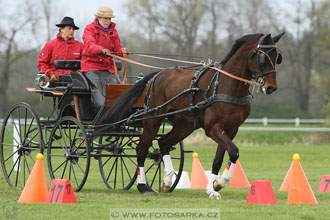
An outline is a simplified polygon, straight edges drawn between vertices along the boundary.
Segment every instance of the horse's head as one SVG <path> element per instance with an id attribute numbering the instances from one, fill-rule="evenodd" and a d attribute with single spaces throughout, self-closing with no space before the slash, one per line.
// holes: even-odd
<path id="1" fill-rule="evenodd" d="M 284 35 L 284 31 L 283 33 L 278 35 L 273 38 L 272 39 L 271 34 L 263 35 L 259 40 L 257 47 L 249 57 L 248 66 L 252 74 L 252 77 L 256 79 L 262 86 L 262 92 L 267 94 L 271 94 L 273 92 L 277 89 L 276 76 L 276 72 L 275 65 L 282 63 L 282 55 L 281 51 L 277 48 L 276 44 L 280 38 Z"/>

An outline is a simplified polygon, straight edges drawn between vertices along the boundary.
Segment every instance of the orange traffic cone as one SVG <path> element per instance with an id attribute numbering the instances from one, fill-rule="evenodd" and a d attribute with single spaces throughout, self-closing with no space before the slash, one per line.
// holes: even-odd
<path id="1" fill-rule="evenodd" d="M 206 189 L 206 188 L 208 181 L 207 177 L 201 164 L 198 158 L 198 154 L 194 152 L 193 157 L 192 169 L 191 178 L 191 185 L 190 183 L 191 189 Z"/>
<path id="2" fill-rule="evenodd" d="M 34 166 L 25 186 L 18 201 L 20 203 L 45 203 L 47 198 L 48 192 L 47 184 L 45 174 L 43 162 L 43 155 L 39 153 L 36 155 L 37 160 Z"/>
<path id="3" fill-rule="evenodd" d="M 250 186 L 250 184 L 246 175 L 238 159 L 236 162 L 236 164 L 233 173 L 233 175 L 230 181 L 230 183 L 229 187 L 232 188 L 249 188 Z"/>
<path id="4" fill-rule="evenodd" d="M 316 204 L 318 203 L 313 192 L 306 176 L 303 170 L 299 161 L 300 158 L 298 154 L 294 154 L 292 163 L 281 187 L 283 192 L 284 191 L 288 191 L 288 204 Z"/>

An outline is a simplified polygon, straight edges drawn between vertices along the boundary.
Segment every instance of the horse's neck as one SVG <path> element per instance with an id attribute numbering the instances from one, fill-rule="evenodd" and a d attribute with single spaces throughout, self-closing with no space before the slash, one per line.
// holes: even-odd
<path id="1" fill-rule="evenodd" d="M 227 95 L 238 96 L 245 96 L 249 94 L 249 84 L 246 83 L 221 74 L 219 81 L 218 89 L 218 93 L 229 94 Z M 249 74 L 248 76 L 249 71 L 247 65 L 247 59 L 239 57 L 236 56 L 231 59 L 224 65 L 223 70 L 233 75 L 246 79 L 250 79 Z"/>

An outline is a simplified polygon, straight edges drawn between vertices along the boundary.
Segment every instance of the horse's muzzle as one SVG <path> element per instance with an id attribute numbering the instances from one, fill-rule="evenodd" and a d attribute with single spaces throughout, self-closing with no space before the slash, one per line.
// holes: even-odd
<path id="1" fill-rule="evenodd" d="M 273 86 L 267 86 L 269 87 L 265 88 L 265 92 L 266 94 L 270 94 L 277 90 L 277 87 Z"/>

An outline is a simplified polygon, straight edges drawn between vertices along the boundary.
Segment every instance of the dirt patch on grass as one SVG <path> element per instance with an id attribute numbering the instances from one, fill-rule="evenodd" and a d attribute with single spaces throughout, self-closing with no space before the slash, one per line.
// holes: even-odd
<path id="1" fill-rule="evenodd" d="M 198 133 L 195 135 L 188 136 L 185 140 L 184 138 L 184 144 L 187 145 L 201 145 L 199 144 L 208 145 L 212 145 L 217 144 L 214 141 L 203 134 L 199 133 Z"/>

